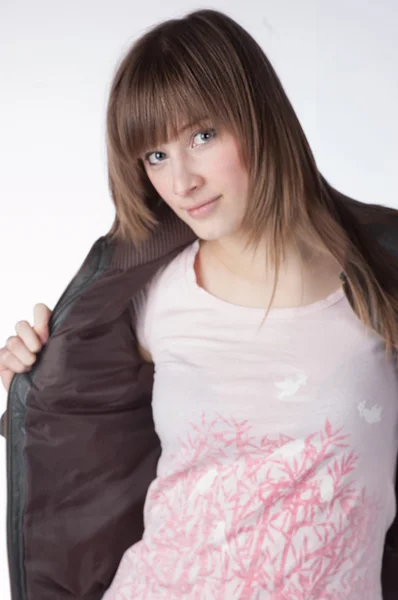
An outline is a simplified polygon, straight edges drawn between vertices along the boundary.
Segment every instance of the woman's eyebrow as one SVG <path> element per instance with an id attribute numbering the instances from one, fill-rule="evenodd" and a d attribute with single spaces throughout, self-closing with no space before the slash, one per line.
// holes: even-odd
<path id="1" fill-rule="evenodd" d="M 183 125 L 178 131 L 179 136 L 181 134 L 188 129 L 193 127 L 204 123 L 208 121 L 209 119 L 209 117 L 205 117 L 197 121 L 190 122 L 184 125 Z"/>

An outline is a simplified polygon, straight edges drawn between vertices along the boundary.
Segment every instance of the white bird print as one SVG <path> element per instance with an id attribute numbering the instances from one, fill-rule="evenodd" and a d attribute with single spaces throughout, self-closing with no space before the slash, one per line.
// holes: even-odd
<path id="1" fill-rule="evenodd" d="M 275 386 L 280 390 L 279 397 L 280 399 L 287 396 L 293 396 L 298 391 L 300 387 L 306 383 L 308 379 L 308 375 L 304 373 L 300 373 L 294 378 L 287 378 L 284 380 L 277 382 L 275 382 Z"/>
<path id="2" fill-rule="evenodd" d="M 376 404 L 371 407 L 371 409 L 367 409 L 365 401 L 361 401 L 358 405 L 358 410 L 361 417 L 369 424 L 373 424 L 381 421 L 382 407 Z"/>

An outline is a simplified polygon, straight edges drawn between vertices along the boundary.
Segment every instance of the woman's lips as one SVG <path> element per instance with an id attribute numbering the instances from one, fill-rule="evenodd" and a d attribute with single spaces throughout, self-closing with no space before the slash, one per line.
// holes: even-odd
<path id="1" fill-rule="evenodd" d="M 217 202 L 220 197 L 221 196 L 219 196 L 214 199 L 203 205 L 199 206 L 199 207 L 187 210 L 188 213 L 191 217 L 195 217 L 194 218 L 207 216 L 215 207 L 216 202 Z"/>

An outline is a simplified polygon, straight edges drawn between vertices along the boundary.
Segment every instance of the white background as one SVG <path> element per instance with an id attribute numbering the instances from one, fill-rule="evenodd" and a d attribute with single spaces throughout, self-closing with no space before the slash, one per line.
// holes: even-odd
<path id="1" fill-rule="evenodd" d="M 257 0 L 213 2 L 209 4 L 176 1 L 140 3 L 128 0 L 0 0 L 0 315 L 0 347 L 14 331 L 14 324 L 21 319 L 31 320 L 35 302 L 44 302 L 52 308 L 95 240 L 108 231 L 113 219 L 113 206 L 107 189 L 106 160 L 104 137 L 106 100 L 112 76 L 118 60 L 134 40 L 158 22 L 201 8 L 214 8 L 225 12 L 246 28 L 261 45 L 275 67 L 295 108 L 315 155 L 320 170 L 333 185 L 345 193 L 363 201 L 398 207 L 396 178 L 398 153 L 398 40 L 398 1 L 391 0 L 335 0 L 331 3 L 313 0 Z M 5 525 L 6 512 L 5 441 L 0 440 L 0 598 L 9 599 Z M 6 407 L 6 392 L 0 389 L 0 411 Z"/>

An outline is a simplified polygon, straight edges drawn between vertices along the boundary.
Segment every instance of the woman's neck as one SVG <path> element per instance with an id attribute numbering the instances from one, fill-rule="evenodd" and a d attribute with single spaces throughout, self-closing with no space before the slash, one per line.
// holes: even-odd
<path id="1" fill-rule="evenodd" d="M 243 242 L 239 244 L 235 240 L 225 239 L 214 241 L 201 241 L 195 267 L 198 284 L 210 293 L 227 301 L 253 307 L 267 308 L 271 299 L 275 273 L 274 267 L 268 264 L 265 244 L 259 245 L 256 251 L 246 248 Z M 313 252 L 307 247 L 296 249 L 288 247 L 280 267 L 273 307 L 288 307 L 305 305 L 323 299 L 341 286 L 340 274 L 341 268 L 335 259 L 328 253 Z"/>

